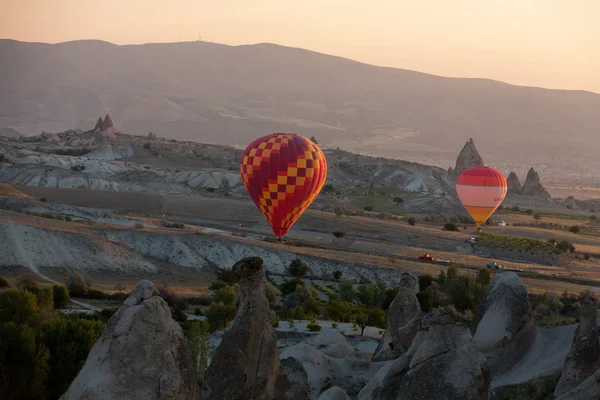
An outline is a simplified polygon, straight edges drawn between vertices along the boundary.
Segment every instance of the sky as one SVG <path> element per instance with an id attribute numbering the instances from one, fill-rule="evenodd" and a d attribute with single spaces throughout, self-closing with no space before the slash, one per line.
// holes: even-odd
<path id="1" fill-rule="evenodd" d="M 269 42 L 341 56 L 372 64 L 409 69 L 443 76 L 489 78 L 519 85 L 564 89 L 578 89 L 600 92 L 600 0 L 277 0 L 0 0 L 0 38 L 53 43 L 84 39 L 97 39 L 119 44 L 189 41 L 201 39 L 224 44 L 237 45 Z"/>

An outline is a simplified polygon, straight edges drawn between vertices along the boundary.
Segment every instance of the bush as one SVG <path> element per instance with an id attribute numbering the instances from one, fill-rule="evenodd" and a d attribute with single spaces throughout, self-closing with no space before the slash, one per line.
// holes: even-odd
<path id="1" fill-rule="evenodd" d="M 4 278 L 0 277 L 0 288 L 10 288 L 10 285 Z"/>
<path id="2" fill-rule="evenodd" d="M 48 362 L 50 358 L 48 348 L 37 338 L 33 329 L 28 326 L 9 321 L 0 324 L 0 399 L 45 399 L 46 391 L 44 385 L 47 379 L 49 368 Z"/>
<path id="3" fill-rule="evenodd" d="M 234 290 L 231 286 L 227 286 L 220 289 L 216 290 L 212 298 L 213 303 L 216 302 L 221 302 L 226 305 L 235 306 L 236 302 L 236 294 Z"/>
<path id="4" fill-rule="evenodd" d="M 220 280 L 216 280 L 212 282 L 208 289 L 214 291 L 222 289 L 230 286 L 225 282 Z"/>
<path id="5" fill-rule="evenodd" d="M 586 254 L 588 253 L 584 254 L 584 259 L 586 260 L 590 260 L 591 257 L 590 254 Z"/>
<path id="6" fill-rule="evenodd" d="M 411 218 L 408 218 L 407 222 L 412 226 L 416 225 L 416 219 L 413 217 L 409 217 Z"/>
<path id="7" fill-rule="evenodd" d="M 400 197 L 394 197 L 393 200 L 397 205 L 398 203 L 398 205 L 403 203 L 405 201 Z"/>
<path id="8" fill-rule="evenodd" d="M 299 258 L 297 258 L 291 262 L 288 269 L 289 273 L 293 276 L 297 278 L 304 276 L 309 272 L 310 268 L 307 264 L 303 263 Z"/>
<path id="9" fill-rule="evenodd" d="M 343 275 L 341 271 L 337 270 L 333 272 L 333 277 L 335 281 L 339 281 L 342 277 L 342 275 Z"/>
<path id="10" fill-rule="evenodd" d="M 215 330 L 227 327 L 228 323 L 232 321 L 235 317 L 236 311 L 235 305 L 227 305 L 221 302 L 213 302 L 210 306 L 206 311 L 206 315 L 207 319 L 211 326 L 211 330 Z"/>
<path id="11" fill-rule="evenodd" d="M 151 146 L 150 143 L 145 143 L 143 146 L 144 149 L 150 149 Z"/>
<path id="12" fill-rule="evenodd" d="M 582 228 L 582 227 L 578 225 L 574 225 L 569 228 L 569 231 L 576 234 L 581 232 Z"/>
<path id="13" fill-rule="evenodd" d="M 45 197 L 43 197 L 38 200 L 41 202 L 46 202 L 49 200 Z"/>
<path id="14" fill-rule="evenodd" d="M 316 320 L 311 320 L 307 325 L 307 329 L 312 332 L 318 332 L 322 330 L 322 329 L 321 325 L 318 324 Z"/>
<path id="15" fill-rule="evenodd" d="M 81 171 L 85 170 L 85 166 L 83 165 L 73 165 L 72 167 L 71 165 L 71 170 L 79 172 L 80 171 Z"/>
<path id="16" fill-rule="evenodd" d="M 345 235 L 345 233 L 341 231 L 335 231 L 332 233 L 334 237 L 339 238 L 337 239 L 344 237 Z"/>
<path id="17" fill-rule="evenodd" d="M 429 312 L 433 307 L 433 300 L 432 295 L 428 292 L 420 292 L 416 294 L 416 295 L 422 310 L 425 312 Z"/>
<path id="18" fill-rule="evenodd" d="M 134 226 L 135 229 L 142 229 L 144 226 L 142 222 L 136 222 Z"/>
<path id="19" fill-rule="evenodd" d="M 492 277 L 492 272 L 487 268 L 480 268 L 477 272 L 477 277 L 476 279 L 477 283 L 487 286 L 491 281 Z"/>
<path id="20" fill-rule="evenodd" d="M 53 287 L 47 287 L 43 288 L 37 293 L 38 305 L 40 309 L 47 312 L 51 312 L 54 310 L 53 291 Z"/>
<path id="21" fill-rule="evenodd" d="M 446 223 L 444 226 L 444 230 L 449 231 L 458 231 L 457 225 L 451 222 L 450 223 Z"/>
<path id="22" fill-rule="evenodd" d="M 369 206 L 366 206 L 362 209 L 365 211 L 373 211 L 373 207 Z"/>
<path id="23" fill-rule="evenodd" d="M 337 329 L 338 325 L 336 322 L 332 322 L 331 325 L 332 328 Z"/>
<path id="24" fill-rule="evenodd" d="M 68 290 L 66 286 L 61 284 L 57 284 L 53 286 L 53 296 L 54 308 L 59 309 L 64 308 L 68 303 L 70 299 Z"/>
<path id="25" fill-rule="evenodd" d="M 427 287 L 429 287 L 434 280 L 433 276 L 426 274 L 424 274 L 419 276 L 418 282 L 419 288 L 420 291 L 424 291 Z"/>
<path id="26" fill-rule="evenodd" d="M 11 321 L 21 325 L 24 324 L 33 323 L 38 315 L 39 311 L 38 303 L 36 295 L 26 290 L 8 289 L 0 291 L 0 321 L 4 322 Z"/>
<path id="27" fill-rule="evenodd" d="M 67 287 L 69 291 L 69 293 L 75 297 L 84 297 L 86 296 L 91 285 L 87 277 L 80 272 L 76 272 L 75 275 L 71 276 L 68 281 Z"/>
<path id="28" fill-rule="evenodd" d="M 68 222 L 71 222 L 72 220 L 73 219 L 69 216 L 65 216 L 64 220 Z"/>
<path id="29" fill-rule="evenodd" d="M 216 275 L 217 279 L 222 281 L 226 283 L 231 286 L 232 286 L 237 282 L 239 277 L 238 277 L 236 272 L 232 269 L 218 268 Z"/>

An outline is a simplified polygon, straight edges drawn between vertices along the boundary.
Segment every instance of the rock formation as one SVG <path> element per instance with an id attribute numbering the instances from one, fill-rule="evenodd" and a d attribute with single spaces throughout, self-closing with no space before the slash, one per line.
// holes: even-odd
<path id="1" fill-rule="evenodd" d="M 451 310 L 445 310 L 441 314 L 424 316 L 422 320 L 421 329 L 415 337 L 411 346 L 405 355 L 387 364 L 373 378 L 359 393 L 358 400 L 418 399 L 457 400 L 487 400 L 490 396 L 490 384 L 491 378 L 485 356 L 476 350 L 469 328 L 457 323 Z"/>
<path id="2" fill-rule="evenodd" d="M 526 287 L 515 272 L 504 272 L 495 275 L 487 289 L 483 300 L 476 311 L 471 329 L 474 334 L 474 341 L 476 348 L 487 356 L 491 371 L 493 375 L 504 373 L 515 365 L 535 340 L 537 333 L 533 313 L 530 306 Z"/>
<path id="3" fill-rule="evenodd" d="M 381 363 L 371 362 L 369 354 L 358 351 L 352 353 L 343 358 L 334 358 L 326 355 L 313 346 L 309 345 L 305 341 L 282 350 L 281 359 L 293 358 L 299 361 L 307 372 L 309 386 L 311 399 L 315 399 L 324 391 L 333 386 L 338 386 L 344 390 L 351 398 L 355 398 L 360 391 L 375 374 L 386 363 Z"/>
<path id="4" fill-rule="evenodd" d="M 157 139 L 157 135 L 155 133 L 151 132 L 148 135 L 148 139 L 152 140 L 156 140 Z"/>
<path id="5" fill-rule="evenodd" d="M 563 371 L 554 392 L 557 398 L 561 395 L 574 388 L 600 368 L 600 344 L 598 336 L 597 319 L 597 310 L 595 306 L 585 306 L 582 311 L 579 324 L 576 330 L 573 344 L 564 365 Z"/>
<path id="6" fill-rule="evenodd" d="M 200 392 L 195 371 L 182 330 L 172 318 L 169 308 L 165 301 L 157 295 L 158 291 L 151 282 L 142 279 L 124 304 L 110 319 L 105 330 L 90 352 L 84 366 L 61 400 L 161 399 L 178 400 L 200 400 Z"/>
<path id="7" fill-rule="evenodd" d="M 326 355 L 333 358 L 343 358 L 355 351 L 353 347 L 348 342 L 341 332 L 336 329 L 329 329 L 305 341 L 305 343 L 310 345 L 316 348 Z"/>
<path id="8" fill-rule="evenodd" d="M 94 128 L 91 132 L 98 134 L 94 143 L 97 144 L 101 143 L 107 140 L 115 140 L 117 131 L 114 127 L 114 125 L 110 115 L 107 114 L 103 120 L 99 118 Z"/>
<path id="9" fill-rule="evenodd" d="M 557 400 L 595 400 L 600 399 L 600 368 L 591 376 L 584 380 L 581 384 L 560 396 L 554 398 Z"/>
<path id="10" fill-rule="evenodd" d="M 467 142 L 466 142 L 463 148 L 459 154 L 457 158 L 456 165 L 454 169 L 454 173 L 457 177 L 465 170 L 474 167 L 479 166 L 483 166 L 484 164 L 483 160 L 476 148 L 472 138 Z"/>
<path id="11" fill-rule="evenodd" d="M 523 193 L 523 189 L 519 179 L 515 172 L 511 171 L 507 179 L 507 185 L 508 187 L 507 194 L 514 194 L 518 195 Z"/>
<path id="12" fill-rule="evenodd" d="M 565 207 L 570 208 L 568 209 L 573 209 L 577 208 L 576 199 L 571 195 L 566 198 L 564 203 Z"/>
<path id="13" fill-rule="evenodd" d="M 318 400 L 351 400 L 347 393 L 341 388 L 337 386 L 335 386 L 323 392 L 319 397 Z"/>
<path id="14" fill-rule="evenodd" d="M 206 373 L 203 394 L 204 400 L 235 400 L 292 399 L 292 389 L 280 363 L 275 331 L 268 319 L 269 304 L 265 293 L 263 260 L 258 257 L 248 257 L 237 262 L 232 268 L 239 278 L 240 292 L 240 303 L 235 319 L 227 329 Z"/>
<path id="15" fill-rule="evenodd" d="M 410 346 L 412 341 L 418 330 L 418 326 L 422 315 L 420 305 L 416 296 L 417 280 L 413 275 L 405 273 L 400 280 L 400 285 L 397 296 L 390 305 L 388 312 L 385 332 L 380 342 L 373 355 L 373 361 L 377 362 L 382 361 L 391 360 L 403 355 Z"/>
<path id="16" fill-rule="evenodd" d="M 290 384 L 292 399 L 296 400 L 312 400 L 313 398 L 310 394 L 310 388 L 308 380 L 308 374 L 300 362 L 296 358 L 289 358 L 281 359 L 281 364 L 283 368 L 283 372 Z"/>
<path id="17" fill-rule="evenodd" d="M 532 167 L 528 172 L 526 179 L 524 183 L 522 193 L 527 196 L 532 196 L 546 198 L 550 199 L 550 195 L 544 187 L 542 186 L 538 172 Z"/>

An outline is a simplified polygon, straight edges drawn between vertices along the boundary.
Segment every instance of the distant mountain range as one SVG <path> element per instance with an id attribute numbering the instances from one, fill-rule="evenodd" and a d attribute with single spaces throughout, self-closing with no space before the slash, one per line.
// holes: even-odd
<path id="1" fill-rule="evenodd" d="M 269 132 L 289 131 L 315 137 L 324 146 L 435 164 L 446 168 L 454 164 L 456 153 L 468 138 L 474 138 L 484 158 L 492 165 L 522 174 L 533 164 L 548 181 L 594 184 L 596 178 L 585 169 L 599 167 L 596 155 L 600 150 L 600 95 L 582 91 L 551 90 L 516 86 L 490 80 L 446 78 L 405 70 L 379 67 L 300 49 L 264 44 L 235 47 L 205 42 L 194 42 L 121 46 L 99 41 L 79 41 L 56 44 L 27 43 L 0 39 L 0 128 L 13 128 L 25 134 L 89 127 L 99 114 L 110 113 L 119 124 L 116 128 L 122 132 L 147 135 L 150 131 L 168 137 L 244 147 L 252 139 Z"/>

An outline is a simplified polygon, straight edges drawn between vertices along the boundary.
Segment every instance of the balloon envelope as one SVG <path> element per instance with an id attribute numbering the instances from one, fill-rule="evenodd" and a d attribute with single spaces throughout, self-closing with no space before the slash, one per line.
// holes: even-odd
<path id="1" fill-rule="evenodd" d="M 500 205 L 506 196 L 507 190 L 507 182 L 504 176 L 498 171 L 490 167 L 476 167 L 465 170 L 457 179 L 456 188 L 458 197 L 479 228 L 489 218 Z"/>
<path id="2" fill-rule="evenodd" d="M 242 155 L 240 165 L 241 178 L 248 193 L 272 228 L 276 236 L 284 236 L 290 228 L 318 195 L 326 179 L 327 167 L 325 156 L 317 144 L 299 135 L 291 133 L 275 133 L 258 138 L 249 144 Z"/>

